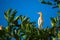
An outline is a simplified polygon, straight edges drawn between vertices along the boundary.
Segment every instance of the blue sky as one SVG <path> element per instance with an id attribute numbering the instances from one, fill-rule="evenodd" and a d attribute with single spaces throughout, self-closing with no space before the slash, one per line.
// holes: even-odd
<path id="1" fill-rule="evenodd" d="M 10 8 L 18 10 L 17 11 L 17 12 L 16 16 L 21 15 L 26 16 L 30 18 L 30 21 L 36 21 L 36 26 L 38 26 L 38 22 L 37 24 L 39 16 L 37 13 L 40 12 L 44 13 L 43 14 L 44 23 L 43 28 L 47 28 L 45 27 L 48 26 L 50 27 L 50 17 L 56 17 L 57 15 L 57 13 L 58 9 L 56 8 L 57 9 L 52 9 L 52 6 L 43 4 L 40 3 L 39 0 L 0 0 L 0 25 L 3 25 L 4 27 L 7 26 L 7 22 L 4 18 L 4 11 L 8 10 Z"/>

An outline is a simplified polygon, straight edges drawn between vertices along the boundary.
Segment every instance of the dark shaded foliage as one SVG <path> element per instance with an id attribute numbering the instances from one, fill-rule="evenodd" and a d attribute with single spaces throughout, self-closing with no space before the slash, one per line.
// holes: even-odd
<path id="1" fill-rule="evenodd" d="M 55 0 L 51 2 L 49 0 L 48 2 L 44 0 L 40 1 L 42 0 L 39 1 L 43 4 L 47 4 L 53 6 L 52 8 L 60 8 L 60 0 Z M 54 3 L 54 4 L 53 5 L 53 3 Z"/>
<path id="2" fill-rule="evenodd" d="M 56 34 L 57 27 L 60 31 L 60 19 L 58 17 L 54 18 L 51 18 L 51 22 L 52 28 L 48 28 L 48 27 L 45 29 L 41 29 L 41 30 L 37 28 L 35 28 L 36 26 L 35 27 L 35 22 L 30 22 L 30 19 L 26 17 L 21 15 L 16 17 L 15 19 L 16 10 L 12 11 L 14 10 L 10 9 L 7 11 L 6 11 L 4 15 L 6 20 L 7 20 L 8 24 L 9 25 L 5 28 L 1 27 L 4 29 L 0 30 L 0 40 L 11 40 L 12 36 L 13 37 L 17 40 L 21 40 L 22 37 L 24 40 L 48 40 L 49 38 L 52 39 L 51 36 L 56 37 L 57 37 L 57 32 Z M 22 23 L 18 24 L 18 20 L 22 21 L 20 22 Z"/>
<path id="3" fill-rule="evenodd" d="M 48 28 L 48 27 L 44 29 L 39 30 L 41 29 L 35 28 L 36 26 L 35 26 L 36 23 L 35 22 L 30 22 L 30 19 L 25 16 L 20 15 L 20 16 L 17 16 L 17 17 L 14 16 L 16 15 L 17 12 L 16 10 L 12 10 L 12 9 L 10 9 L 4 12 L 4 16 L 7 21 L 8 25 L 6 28 L 2 27 L 2 30 L 0 30 L 0 40 L 11 40 L 12 38 L 15 38 L 16 40 L 21 40 L 22 37 L 24 40 L 48 40 L 49 39 L 49 40 L 52 40 L 52 39 L 57 37 L 60 38 L 59 34 L 60 35 L 60 32 L 58 32 L 60 30 L 60 11 L 58 11 L 59 16 L 58 16 L 54 18 L 52 17 L 50 18 L 51 19 L 51 28 Z M 60 6 L 58 6 L 58 3 L 60 5 L 60 1 L 59 0 L 54 0 L 54 2 L 57 2 L 57 5 L 53 6 L 53 8 L 56 8 L 57 7 L 60 8 Z M 46 2 L 44 0 L 40 2 L 44 4 L 53 5 L 52 3 L 48 1 L 48 2 Z M 20 24 L 18 24 L 18 20 L 20 20 L 21 21 Z M 52 37 L 54 37 L 52 38 Z M 59 39 L 60 40 L 60 39 Z"/>

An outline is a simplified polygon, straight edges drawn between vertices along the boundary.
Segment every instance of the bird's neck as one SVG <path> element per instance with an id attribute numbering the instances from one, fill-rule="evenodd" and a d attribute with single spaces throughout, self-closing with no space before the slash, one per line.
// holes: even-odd
<path id="1" fill-rule="evenodd" d="M 42 15 L 39 16 L 42 17 Z"/>

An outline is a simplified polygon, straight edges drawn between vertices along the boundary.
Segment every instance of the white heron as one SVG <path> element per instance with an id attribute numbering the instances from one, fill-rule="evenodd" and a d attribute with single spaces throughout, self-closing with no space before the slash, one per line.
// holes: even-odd
<path id="1" fill-rule="evenodd" d="M 41 16 L 38 18 L 38 28 L 41 29 L 42 29 L 43 22 L 42 13 L 43 12 L 39 12 L 37 13 Z"/>

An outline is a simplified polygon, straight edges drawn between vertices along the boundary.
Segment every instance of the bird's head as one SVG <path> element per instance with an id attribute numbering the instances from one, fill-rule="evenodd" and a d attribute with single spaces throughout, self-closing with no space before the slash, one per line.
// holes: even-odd
<path id="1" fill-rule="evenodd" d="M 42 16 L 42 12 L 38 12 L 39 15 Z"/>

